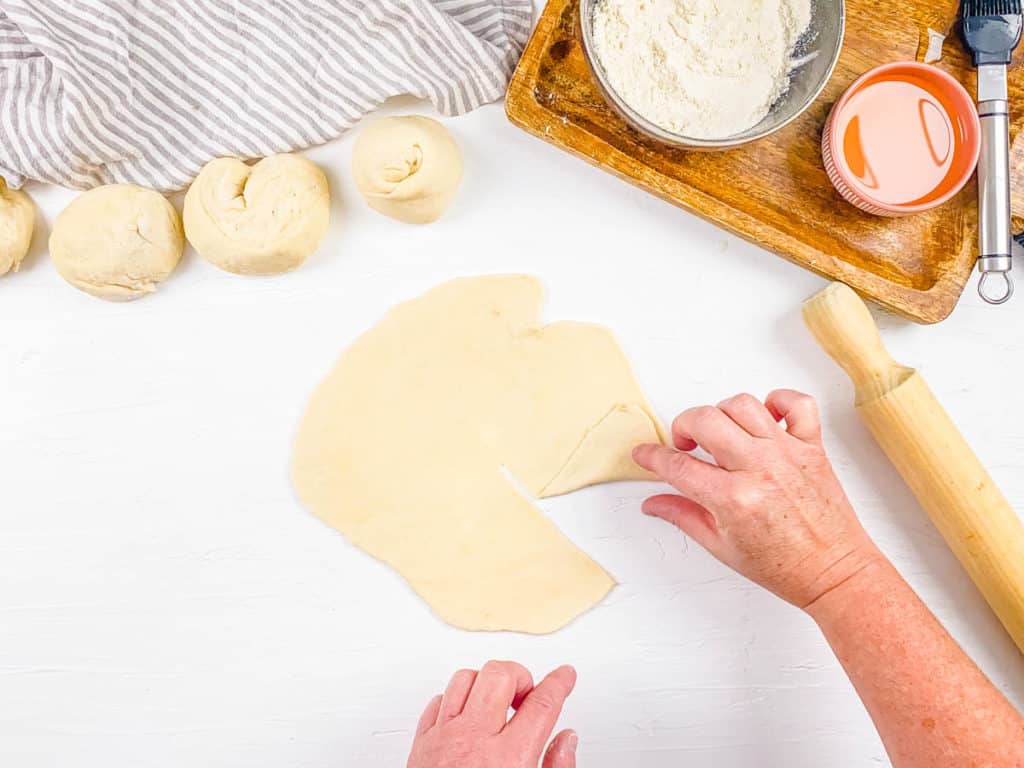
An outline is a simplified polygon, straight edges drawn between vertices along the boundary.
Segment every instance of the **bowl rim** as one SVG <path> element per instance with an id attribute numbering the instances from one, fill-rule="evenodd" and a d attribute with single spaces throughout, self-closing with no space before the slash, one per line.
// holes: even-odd
<path id="1" fill-rule="evenodd" d="M 780 123 L 755 134 L 732 138 L 718 139 L 700 139 L 674 133 L 655 124 L 638 113 L 619 96 L 609 82 L 594 48 L 592 16 L 594 8 L 603 0 L 579 0 L 577 15 L 584 56 L 604 98 L 622 118 L 633 127 L 649 137 L 670 145 L 690 149 L 729 149 L 753 143 L 782 130 L 803 115 L 817 100 L 831 79 L 837 66 L 844 46 L 847 22 L 846 0 L 838 0 L 840 7 L 838 40 L 829 65 L 817 86 L 808 96 L 800 108 Z"/>
<path id="2" fill-rule="evenodd" d="M 871 68 L 858 77 L 847 89 L 833 107 L 823 135 L 823 142 L 834 148 L 839 146 L 839 117 L 852 98 L 871 80 L 894 70 L 914 70 L 924 77 L 942 82 L 959 96 L 957 101 L 967 106 L 959 113 L 970 129 L 970 161 L 961 177 L 942 195 L 925 203 L 911 204 L 897 204 L 882 202 L 863 191 L 855 181 L 844 156 L 841 152 L 832 151 L 835 170 L 841 179 L 863 202 L 889 213 L 906 215 L 925 212 L 946 204 L 964 189 L 974 174 L 980 157 L 981 147 L 981 123 L 973 98 L 962 83 L 950 74 L 933 65 L 911 60 L 891 62 Z"/>

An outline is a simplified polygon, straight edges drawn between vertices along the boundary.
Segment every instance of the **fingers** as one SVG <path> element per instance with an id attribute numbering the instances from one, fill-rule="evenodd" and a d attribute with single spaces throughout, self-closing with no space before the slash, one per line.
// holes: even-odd
<path id="1" fill-rule="evenodd" d="M 720 466 L 726 469 L 736 469 L 742 466 L 752 447 L 752 436 L 743 429 L 720 409 L 712 406 L 704 406 L 689 409 L 677 416 L 672 425 L 673 441 L 684 448 L 694 442 L 712 455 Z"/>
<path id="2" fill-rule="evenodd" d="M 492 734 L 500 732 L 507 722 L 509 708 L 520 705 L 521 701 L 533 687 L 533 680 L 529 671 L 523 666 L 514 662 L 488 661 L 477 675 L 463 712 L 481 722 Z"/>
<path id="3" fill-rule="evenodd" d="M 437 695 L 430 700 L 421 716 L 416 729 L 416 734 L 420 735 L 424 733 L 436 724 L 442 701 L 442 695 Z"/>
<path id="4" fill-rule="evenodd" d="M 687 497 L 706 505 L 713 499 L 721 495 L 721 491 L 728 479 L 728 473 L 724 470 L 698 458 L 657 444 L 648 444 L 635 447 L 633 454 L 634 461 L 640 466 L 655 474 Z"/>
<path id="5" fill-rule="evenodd" d="M 478 673 L 474 670 L 464 669 L 456 672 L 451 679 L 443 695 L 439 708 L 437 722 L 442 723 L 455 717 L 462 713 Z"/>
<path id="6" fill-rule="evenodd" d="M 578 744 L 578 736 L 573 730 L 564 730 L 555 736 L 546 752 L 541 768 L 576 768 L 576 751 Z"/>
<path id="7" fill-rule="evenodd" d="M 642 508 L 644 514 L 662 519 L 674 525 L 684 533 L 706 549 L 713 552 L 718 542 L 718 529 L 714 518 L 709 511 L 694 501 L 680 496 L 670 495 L 660 495 L 646 499 Z"/>
<path id="8" fill-rule="evenodd" d="M 541 752 L 550 737 L 565 701 L 574 688 L 576 681 L 576 671 L 570 666 L 562 666 L 549 674 L 526 695 L 515 714 L 506 727 L 504 732 L 522 741 L 534 761 L 538 760 Z"/>
<path id="9" fill-rule="evenodd" d="M 821 443 L 821 429 L 820 418 L 816 401 L 809 395 L 792 390 L 775 390 L 766 397 L 766 405 L 769 411 L 775 416 L 785 420 L 789 434 L 808 442 Z"/>
<path id="10" fill-rule="evenodd" d="M 750 394 L 740 394 L 720 402 L 718 408 L 722 411 L 747 432 L 753 436 L 767 438 L 775 436 L 780 432 L 775 419 L 763 403 Z"/>

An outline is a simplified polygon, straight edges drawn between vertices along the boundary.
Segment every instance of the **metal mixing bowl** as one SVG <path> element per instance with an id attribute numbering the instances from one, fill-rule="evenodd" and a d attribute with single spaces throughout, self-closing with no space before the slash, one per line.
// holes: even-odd
<path id="1" fill-rule="evenodd" d="M 810 28 L 799 42 L 793 58 L 801 63 L 792 72 L 790 88 L 773 106 L 770 112 L 759 124 L 739 134 L 714 140 L 688 137 L 673 133 L 652 123 L 627 105 L 614 91 L 595 52 L 593 38 L 593 11 L 604 0 L 580 0 L 579 9 L 583 48 L 591 69 L 607 101 L 635 128 L 653 138 L 672 145 L 701 150 L 719 150 L 732 148 L 758 140 L 781 129 L 799 117 L 814 102 L 826 85 L 839 59 L 845 30 L 845 0 L 812 0 L 812 20 Z"/>

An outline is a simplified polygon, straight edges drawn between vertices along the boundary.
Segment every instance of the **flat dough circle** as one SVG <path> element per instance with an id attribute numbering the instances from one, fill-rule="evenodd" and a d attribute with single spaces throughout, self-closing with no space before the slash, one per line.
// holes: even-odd
<path id="1" fill-rule="evenodd" d="M 184 226 L 188 240 L 199 254 L 216 266 L 235 274 L 262 275 L 278 274 L 297 268 L 319 247 L 329 225 L 330 196 L 327 178 L 319 167 L 300 155 L 282 154 L 265 158 L 251 166 L 236 158 L 216 158 L 204 167 L 185 195 Z"/>
<path id="2" fill-rule="evenodd" d="M 459 147 L 446 128 L 436 120 L 421 116 L 405 116 L 380 119 L 370 123 L 360 132 L 353 150 L 353 174 L 357 188 L 370 207 L 387 216 L 407 223 L 424 224 L 437 220 L 450 205 L 462 177 L 463 165 Z"/>
<path id="3" fill-rule="evenodd" d="M 535 497 L 553 496 L 599 482 L 650 477 L 631 462 L 631 448 L 642 442 L 662 442 L 664 434 L 641 393 L 625 357 L 607 328 L 571 322 L 540 325 L 542 290 L 538 281 L 527 276 L 490 276 L 452 281 L 392 310 L 344 353 L 337 365 L 316 390 L 300 425 L 293 461 L 293 483 L 306 506 L 364 550 L 394 567 L 446 622 L 469 630 L 555 631 L 600 601 L 615 583 L 600 566 L 568 540 L 516 485 Z"/>
<path id="4" fill-rule="evenodd" d="M 12 270 L 17 271 L 21 263 L 29 251 L 34 227 L 35 213 L 34 207 L 28 195 L 21 191 L 9 189 L 4 179 L 0 176 L 0 276 Z"/>
<path id="5" fill-rule="evenodd" d="M 130 185 L 107 185 L 92 189 L 78 196 L 56 218 L 49 242 L 50 253 L 58 271 L 71 285 L 99 298 L 117 301 L 133 300 L 153 292 L 178 264 L 185 246 L 180 215 L 165 197 L 152 190 Z"/>

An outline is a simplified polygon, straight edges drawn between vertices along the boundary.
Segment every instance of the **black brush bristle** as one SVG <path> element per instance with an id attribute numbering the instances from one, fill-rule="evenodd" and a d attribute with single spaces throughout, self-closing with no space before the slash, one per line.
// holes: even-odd
<path id="1" fill-rule="evenodd" d="M 1011 63 L 1013 51 L 1020 42 L 1024 20 L 1021 0 L 961 0 L 961 33 L 967 47 L 972 53 L 975 66 L 991 65 L 1007 65 Z"/>
<path id="2" fill-rule="evenodd" d="M 1022 0 L 961 0 L 961 17 L 966 18 L 989 16 L 1006 16 L 1022 14 Z"/>

